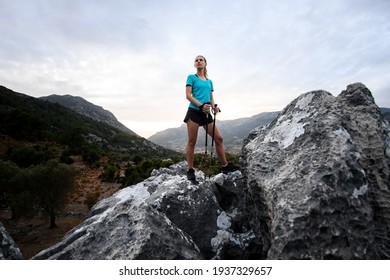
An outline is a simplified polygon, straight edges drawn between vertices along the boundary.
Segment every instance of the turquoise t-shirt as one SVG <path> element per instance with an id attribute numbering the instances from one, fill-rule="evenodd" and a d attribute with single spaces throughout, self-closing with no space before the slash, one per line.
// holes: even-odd
<path id="1" fill-rule="evenodd" d="M 199 78 L 196 74 L 192 74 L 187 77 L 186 87 L 187 86 L 192 86 L 192 96 L 201 103 L 203 104 L 209 102 L 211 102 L 211 98 L 210 94 L 213 90 L 214 92 L 212 80 L 208 79 L 205 81 Z M 190 103 L 189 107 L 198 110 L 200 110 L 197 106 L 191 103 Z"/>

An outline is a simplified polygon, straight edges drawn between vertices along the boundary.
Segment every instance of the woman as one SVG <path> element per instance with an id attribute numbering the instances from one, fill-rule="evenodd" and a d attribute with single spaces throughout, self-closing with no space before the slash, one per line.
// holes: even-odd
<path id="1" fill-rule="evenodd" d="M 217 114 L 220 110 L 215 104 L 213 96 L 213 83 L 208 77 L 206 68 L 207 64 L 206 58 L 200 55 L 195 58 L 194 65 L 197 70 L 197 73 L 187 77 L 186 88 L 186 97 L 190 102 L 190 104 L 184 121 L 187 125 L 188 139 L 186 150 L 186 155 L 188 167 L 187 176 L 189 180 L 196 180 L 195 173 L 193 167 L 195 146 L 197 141 L 198 130 L 201 125 L 211 136 L 213 132 L 213 125 L 205 125 L 213 122 L 210 110 Z M 223 138 L 218 128 L 215 125 L 214 134 L 214 138 L 216 151 L 222 166 L 222 173 L 228 173 L 237 169 L 227 161 L 223 145 Z"/>

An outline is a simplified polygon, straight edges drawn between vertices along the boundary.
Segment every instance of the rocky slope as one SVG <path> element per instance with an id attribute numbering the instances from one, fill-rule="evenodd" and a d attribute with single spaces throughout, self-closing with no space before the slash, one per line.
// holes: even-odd
<path id="1" fill-rule="evenodd" d="M 245 141 L 242 152 L 242 170 L 234 173 L 205 178 L 203 173 L 197 172 L 199 184 L 192 184 L 185 179 L 185 162 L 163 169 L 154 171 L 151 177 L 136 185 L 128 187 L 95 205 L 88 219 L 68 233 L 60 243 L 39 253 L 33 259 L 390 259 L 390 134 L 388 125 L 385 121 L 370 92 L 363 84 L 352 84 L 336 98 L 325 91 L 314 91 L 302 95 L 292 102 L 268 125 L 254 130 Z"/>

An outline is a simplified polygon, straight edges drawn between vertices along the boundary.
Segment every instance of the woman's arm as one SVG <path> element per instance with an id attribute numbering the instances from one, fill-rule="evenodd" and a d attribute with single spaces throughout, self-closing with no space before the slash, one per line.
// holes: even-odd
<path id="1" fill-rule="evenodd" d="M 202 105 L 202 103 L 201 103 L 195 99 L 192 95 L 192 86 L 186 86 L 186 99 L 188 100 L 194 105 L 198 107 Z"/>
<path id="2" fill-rule="evenodd" d="M 217 104 L 216 105 L 214 99 L 213 95 L 213 91 L 211 91 L 210 94 L 212 109 L 214 114 L 216 114 L 220 112 L 220 110 Z"/>
<path id="3" fill-rule="evenodd" d="M 213 109 L 215 105 L 213 94 L 213 91 L 211 91 L 210 94 L 210 99 L 212 107 Z"/>

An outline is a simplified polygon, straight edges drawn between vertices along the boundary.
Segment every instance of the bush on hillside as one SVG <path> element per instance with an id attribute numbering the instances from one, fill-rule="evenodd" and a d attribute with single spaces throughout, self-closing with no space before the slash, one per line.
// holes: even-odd
<path id="1" fill-rule="evenodd" d="M 119 168 L 116 166 L 110 163 L 107 163 L 103 170 L 103 172 L 101 176 L 102 181 L 107 182 L 116 182 L 119 176 L 118 171 L 119 173 Z"/>
<path id="2" fill-rule="evenodd" d="M 46 162 L 53 157 L 53 156 L 46 147 L 42 147 L 37 145 L 34 147 L 25 146 L 13 148 L 8 151 L 8 157 L 12 162 L 16 163 L 19 167 L 24 168 L 34 165 L 42 164 Z"/>

